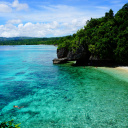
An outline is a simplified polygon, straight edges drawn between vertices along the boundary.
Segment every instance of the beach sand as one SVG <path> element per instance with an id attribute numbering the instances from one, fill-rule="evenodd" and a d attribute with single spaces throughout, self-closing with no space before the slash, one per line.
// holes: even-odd
<path id="1" fill-rule="evenodd" d="M 122 66 L 114 68 L 116 69 L 128 72 L 128 67 L 126 66 Z"/>
<path id="2" fill-rule="evenodd" d="M 118 79 L 128 82 L 128 67 L 126 66 L 120 66 L 118 67 L 111 68 L 109 67 L 98 67 L 97 69 L 105 73 L 107 73 L 112 76 L 117 78 Z"/>

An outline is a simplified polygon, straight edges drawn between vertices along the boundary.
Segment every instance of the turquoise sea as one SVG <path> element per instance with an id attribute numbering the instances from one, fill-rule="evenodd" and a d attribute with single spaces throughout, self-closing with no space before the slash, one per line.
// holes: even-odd
<path id="1" fill-rule="evenodd" d="M 106 70 L 102 68 L 88 67 L 73 67 L 68 64 L 57 65 L 53 65 L 52 61 L 56 56 L 56 51 L 57 47 L 49 45 L 28 45 L 23 45 L 21 46 L 0 46 L 0 123 L 4 121 L 9 121 L 13 119 L 15 124 L 21 123 L 20 126 L 22 128 L 128 128 L 128 83 L 127 79 L 128 77 L 124 78 L 123 75 L 117 74 L 117 72 Z M 20 109 L 12 107 L 15 105 L 20 107 L 25 106 Z"/>

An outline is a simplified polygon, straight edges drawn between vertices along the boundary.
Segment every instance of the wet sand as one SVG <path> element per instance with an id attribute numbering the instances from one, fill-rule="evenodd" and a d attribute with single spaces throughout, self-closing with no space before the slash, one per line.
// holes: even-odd
<path id="1" fill-rule="evenodd" d="M 121 80 L 128 82 L 128 67 L 126 66 L 120 66 L 118 67 L 111 68 L 109 67 L 98 67 L 97 69 L 103 72 L 110 74 L 110 75 L 115 77 Z"/>

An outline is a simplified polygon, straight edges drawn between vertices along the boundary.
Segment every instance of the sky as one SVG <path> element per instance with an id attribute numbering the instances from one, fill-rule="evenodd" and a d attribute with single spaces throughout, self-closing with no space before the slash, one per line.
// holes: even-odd
<path id="1" fill-rule="evenodd" d="M 62 36 L 71 35 L 75 33 L 86 25 L 86 21 L 91 19 L 89 18 L 99 18 L 104 16 L 106 12 L 108 12 L 111 8 L 114 12 L 114 14 L 120 9 L 121 9 L 123 5 L 127 3 L 127 0 L 0 0 L 0 37 L 58 37 Z"/>

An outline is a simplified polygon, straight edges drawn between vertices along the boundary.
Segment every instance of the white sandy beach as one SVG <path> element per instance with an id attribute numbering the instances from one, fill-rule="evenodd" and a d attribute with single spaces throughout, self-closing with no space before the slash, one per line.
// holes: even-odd
<path id="1" fill-rule="evenodd" d="M 127 81 L 128 83 L 128 66 L 119 66 L 114 68 L 108 67 L 98 67 L 97 69 L 101 71 L 109 74 L 121 80 Z"/>
<path id="2" fill-rule="evenodd" d="M 123 70 L 123 71 L 127 71 L 128 73 L 128 66 L 118 66 L 120 67 L 116 67 L 116 69 Z"/>

